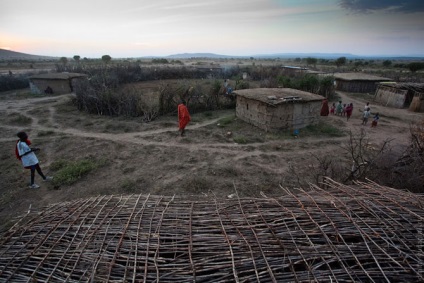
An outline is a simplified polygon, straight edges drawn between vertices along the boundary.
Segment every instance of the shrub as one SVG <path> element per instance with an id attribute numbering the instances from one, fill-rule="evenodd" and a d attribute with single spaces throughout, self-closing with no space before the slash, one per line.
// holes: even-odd
<path id="1" fill-rule="evenodd" d="M 72 162 L 65 161 L 61 160 L 53 162 L 50 167 L 51 171 L 56 171 L 54 174 L 54 178 L 52 182 L 55 187 L 59 187 L 62 185 L 70 185 L 76 182 L 81 178 L 97 168 L 103 163 L 92 159 L 83 159 Z"/>
<path id="2" fill-rule="evenodd" d="M 18 125 L 22 126 L 31 124 L 32 120 L 32 118 L 26 116 L 18 113 L 11 113 L 13 114 L 9 114 L 8 116 L 10 120 L 9 120 L 11 124 Z"/>
<path id="3" fill-rule="evenodd" d="M 230 115 L 232 116 L 227 116 L 222 118 L 218 120 L 218 124 L 220 127 L 224 127 L 232 123 L 235 119 L 235 115 Z"/>
<path id="4" fill-rule="evenodd" d="M 28 78 L 26 75 L 7 75 L 5 76 L 0 76 L 0 92 L 5 91 L 11 90 L 28 88 L 29 87 Z"/>

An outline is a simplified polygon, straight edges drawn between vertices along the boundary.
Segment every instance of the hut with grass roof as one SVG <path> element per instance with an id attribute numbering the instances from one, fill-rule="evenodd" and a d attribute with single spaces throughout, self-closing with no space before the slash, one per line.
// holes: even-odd
<path id="1" fill-rule="evenodd" d="M 335 89 L 339 91 L 349 92 L 356 93 L 375 93 L 378 83 L 391 81 L 391 79 L 372 75 L 363 73 L 335 73 L 334 76 Z"/>
<path id="2" fill-rule="evenodd" d="M 36 94 L 40 94 L 44 93 L 51 94 L 62 94 L 69 93 L 73 92 L 73 87 L 76 80 L 81 79 L 87 77 L 87 75 L 79 73 L 74 73 L 65 72 L 61 73 L 50 73 L 35 75 L 29 77 L 29 81 L 31 93 Z"/>
<path id="3" fill-rule="evenodd" d="M 236 116 L 245 121 L 266 131 L 273 132 L 284 130 L 300 129 L 312 124 L 316 124 L 318 121 L 321 105 L 325 97 L 304 91 L 287 88 L 258 88 L 256 89 L 247 89 L 234 91 L 236 98 Z"/>
<path id="4" fill-rule="evenodd" d="M 424 112 L 424 83 L 404 83 L 389 82 L 385 83 L 379 83 L 375 95 L 375 100 L 385 106 L 397 108 L 408 108 L 412 111 L 417 112 Z"/>

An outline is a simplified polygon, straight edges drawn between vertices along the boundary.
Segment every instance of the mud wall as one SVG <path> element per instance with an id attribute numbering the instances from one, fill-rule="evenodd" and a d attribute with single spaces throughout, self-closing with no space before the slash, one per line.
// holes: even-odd
<path id="1" fill-rule="evenodd" d="M 296 102 L 282 103 L 274 106 L 255 100 L 239 96 L 237 96 L 236 116 L 241 119 L 251 124 L 268 132 L 274 132 L 286 129 L 298 129 L 303 128 L 309 125 L 317 123 L 321 105 L 321 101 L 305 102 Z"/>

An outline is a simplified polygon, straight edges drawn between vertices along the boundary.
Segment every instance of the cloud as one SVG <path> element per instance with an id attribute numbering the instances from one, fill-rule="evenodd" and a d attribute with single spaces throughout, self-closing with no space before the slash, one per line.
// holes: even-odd
<path id="1" fill-rule="evenodd" d="M 424 0 L 340 0 L 339 3 L 342 8 L 355 12 L 362 13 L 368 13 L 373 12 L 379 10 L 390 12 L 405 13 L 411 13 L 424 12 Z"/>

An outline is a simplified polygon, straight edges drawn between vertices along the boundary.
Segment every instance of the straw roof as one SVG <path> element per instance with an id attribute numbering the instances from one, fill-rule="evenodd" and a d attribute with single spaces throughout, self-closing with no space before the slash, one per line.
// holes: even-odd
<path id="1" fill-rule="evenodd" d="M 390 87 L 398 89 L 408 90 L 412 90 L 416 92 L 424 92 L 424 83 L 410 83 L 404 82 L 406 83 L 390 82 L 381 82 L 379 85 Z"/>
<path id="2" fill-rule="evenodd" d="M 362 73 L 335 73 L 334 76 L 335 79 L 350 81 L 390 81 L 393 79 L 382 77 L 376 76 L 368 74 Z"/>
<path id="3" fill-rule="evenodd" d="M 307 190 L 290 191 L 282 188 L 283 196 L 274 198 L 266 197 L 255 199 L 234 198 L 225 200 L 198 197 L 194 200 L 152 195 L 103 196 L 52 205 L 25 223 L 26 218 L 5 233 L 0 240 L 0 282 L 23 282 L 199 282 L 423 282 L 424 252 L 422 248 L 423 238 L 422 230 L 424 221 L 423 197 L 371 183 L 359 183 L 354 186 L 346 186 L 327 179 L 326 190 L 313 186 Z"/>
<path id="4" fill-rule="evenodd" d="M 34 75 L 29 77 L 29 79 L 41 79 L 60 80 L 66 80 L 74 78 L 84 77 L 88 76 L 86 74 L 78 73 L 72 73 L 65 72 L 61 73 L 50 73 Z"/>
<path id="5" fill-rule="evenodd" d="M 260 101 L 271 105 L 275 105 L 287 103 L 303 103 L 313 101 L 321 101 L 325 99 L 323 96 L 299 90 L 288 88 L 255 88 L 253 89 L 249 89 L 237 90 L 233 91 L 236 95 L 250 99 Z"/>

